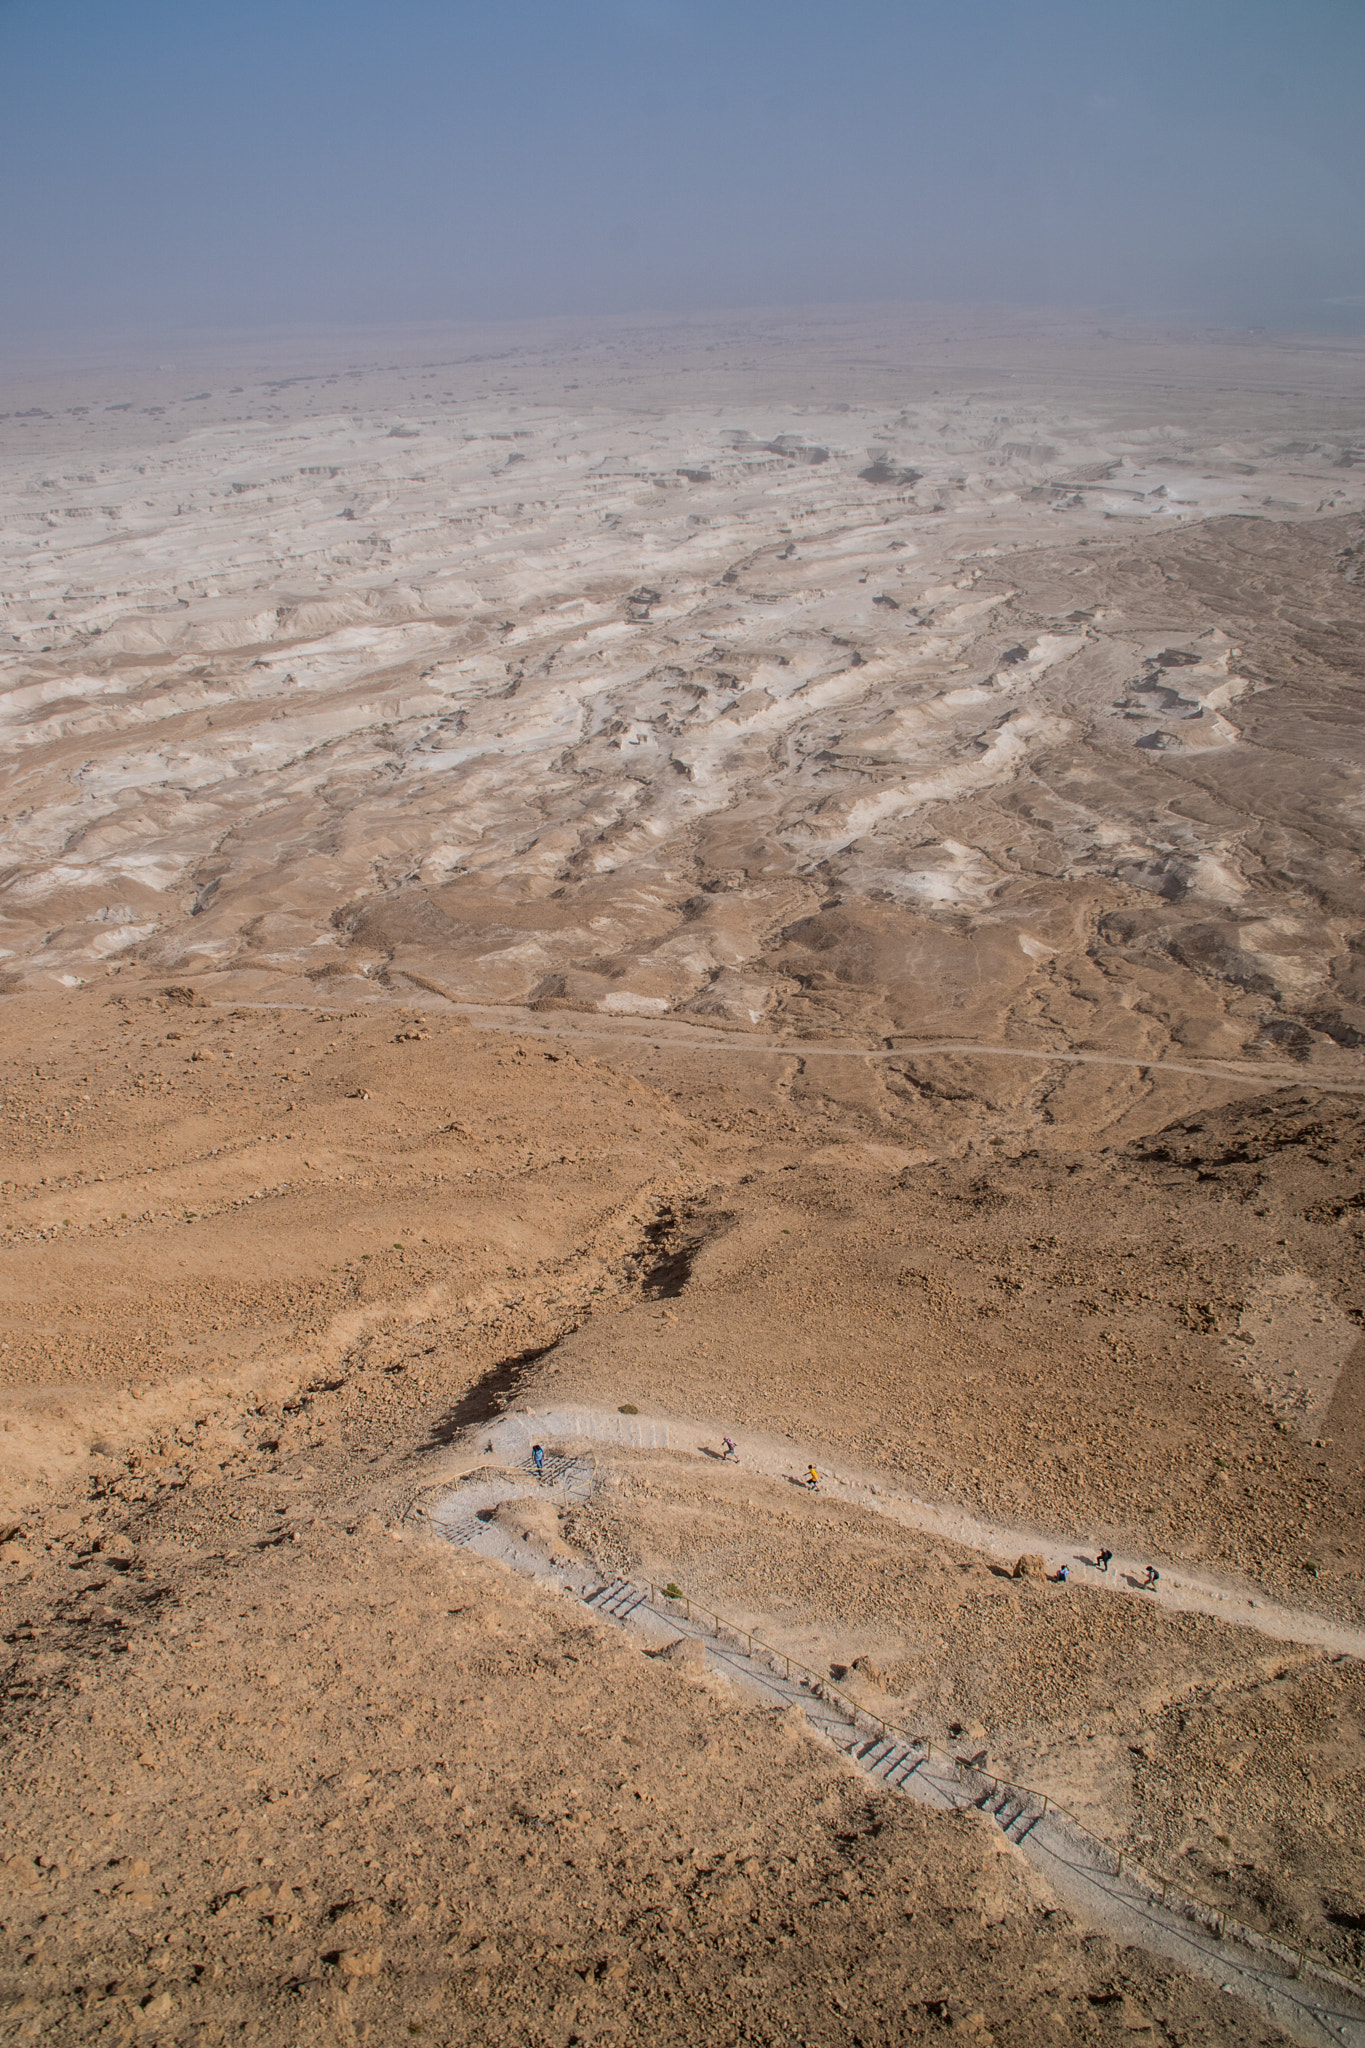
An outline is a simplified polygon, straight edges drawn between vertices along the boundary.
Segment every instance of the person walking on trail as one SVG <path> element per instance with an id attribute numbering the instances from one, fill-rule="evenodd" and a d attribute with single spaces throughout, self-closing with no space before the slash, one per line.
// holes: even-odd
<path id="1" fill-rule="evenodd" d="M 1145 1589 L 1153 1589 L 1158 1585 L 1160 1577 L 1159 1571 L 1155 1567 L 1148 1565 L 1145 1570 L 1143 1585 Z"/>
<path id="2" fill-rule="evenodd" d="M 819 1475 L 816 1467 L 812 1464 L 808 1466 L 806 1485 L 811 1490 L 817 1490 L 819 1483 Z"/>
<path id="3" fill-rule="evenodd" d="M 738 1462 L 738 1455 L 736 1445 L 730 1437 L 726 1436 L 722 1439 L 724 1448 L 723 1453 L 723 1459 Z"/>
<path id="4" fill-rule="evenodd" d="M 1107 1573 L 1114 1554 L 1112 1550 L 1104 1549 L 1098 1555 L 1096 1561 L 1096 1567 L 1099 1571 Z"/>
<path id="5" fill-rule="evenodd" d="M 532 1446 L 532 1457 L 538 1477 L 543 1477 L 544 1471 L 544 1447 L 538 1443 Z"/>
<path id="6" fill-rule="evenodd" d="M 1059 1568 L 1055 1576 L 1055 1583 L 1066 1584 L 1069 1582 L 1069 1568 L 1066 1564 L 1062 1564 Z"/>

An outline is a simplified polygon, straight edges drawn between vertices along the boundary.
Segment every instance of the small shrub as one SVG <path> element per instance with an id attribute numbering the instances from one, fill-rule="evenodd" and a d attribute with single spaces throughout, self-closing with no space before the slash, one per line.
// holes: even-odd
<path id="1" fill-rule="evenodd" d="M 670 1581 L 664 1588 L 665 1597 L 674 1600 L 679 1600 L 684 1598 L 682 1591 L 674 1582 Z"/>
<path id="2" fill-rule="evenodd" d="M 639 1413 L 638 1407 L 634 1404 L 627 1403 L 620 1405 L 618 1412 L 628 1415 L 635 1415 Z"/>

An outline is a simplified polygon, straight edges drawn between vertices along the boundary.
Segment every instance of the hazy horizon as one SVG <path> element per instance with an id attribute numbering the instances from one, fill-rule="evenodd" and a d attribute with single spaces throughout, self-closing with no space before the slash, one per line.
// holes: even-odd
<path id="1" fill-rule="evenodd" d="M 1357 118 L 1365 69 L 1365 14 L 1339 0 L 1312 0 L 1290 13 L 1263 0 L 1126 9 L 986 0 L 970 11 L 863 0 L 842 9 L 756 0 L 738 13 L 711 0 L 592 0 L 571 17 L 536 0 L 493 11 L 400 0 L 378 21 L 351 0 L 182 11 L 152 0 L 117 18 L 83 0 L 32 12 L 0 0 L 0 47 L 11 98 L 0 149 L 5 194 L 1 336 L 6 348 L 87 347 L 128 336 L 705 312 L 766 306 L 935 301 L 1108 309 L 1123 317 L 1333 333 L 1365 330 L 1365 129 Z"/>

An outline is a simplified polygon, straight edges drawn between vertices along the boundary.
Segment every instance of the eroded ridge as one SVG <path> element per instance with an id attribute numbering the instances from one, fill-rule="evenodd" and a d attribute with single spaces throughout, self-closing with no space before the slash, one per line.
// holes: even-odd
<path id="1" fill-rule="evenodd" d="M 1061 1049 L 1222 1057 L 1287 1054 L 1339 1077 L 1361 1046 L 1349 696 L 1359 638 L 1361 484 L 1323 365 L 1304 355 L 1294 417 L 1319 415 L 1316 433 L 1289 433 L 1264 398 L 1193 384 L 1181 427 L 1134 411 L 1131 360 L 1111 357 L 1114 383 L 1067 380 L 1064 334 L 1051 383 L 1022 333 L 1020 364 L 961 388 L 893 326 L 882 384 L 837 370 L 801 323 L 819 373 L 800 401 L 708 356 L 698 337 L 635 336 L 635 362 L 585 363 L 577 343 L 524 355 L 505 394 L 458 362 L 275 379 L 170 403 L 19 407 L 0 541 L 4 633 L 0 744 L 12 763 L 0 939 L 14 974 L 83 980 L 133 961 L 201 973 L 306 971 L 344 988 L 403 965 L 462 998 L 807 1032 L 904 1030 L 996 1042 L 1024 1028 Z"/>

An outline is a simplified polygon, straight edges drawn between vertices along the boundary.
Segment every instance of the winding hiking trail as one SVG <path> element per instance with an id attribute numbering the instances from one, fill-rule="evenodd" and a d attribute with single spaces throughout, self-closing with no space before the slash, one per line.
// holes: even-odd
<path id="1" fill-rule="evenodd" d="M 1279 1604 L 1257 1589 L 1221 1581 L 1149 1553 L 1140 1558 L 1115 1550 L 1107 1572 L 1094 1568 L 1098 1544 L 981 1519 L 950 1505 L 928 1502 L 883 1477 L 832 1459 L 823 1446 L 745 1432 L 738 1423 L 706 1421 L 660 1413 L 630 1417 L 602 1409 L 565 1405 L 504 1415 L 477 1434 L 508 1465 L 527 1460 L 533 1439 L 610 1443 L 625 1449 L 666 1449 L 695 1456 L 703 1472 L 708 1451 L 713 1460 L 727 1434 L 737 1441 L 743 1468 L 774 1480 L 803 1479 L 811 1462 L 819 1469 L 823 1492 L 913 1529 L 958 1543 L 1010 1566 L 1024 1553 L 1042 1554 L 1052 1575 L 1062 1566 L 1083 1575 L 1086 1586 L 1253 1629 L 1276 1640 L 1319 1647 L 1333 1654 L 1365 1659 L 1365 1630 L 1309 1610 Z M 1150 1590 L 1142 1584 L 1149 1563 L 1159 1571 L 1159 1582 Z"/>
<path id="2" fill-rule="evenodd" d="M 605 1620 L 636 1633 L 653 1652 L 693 1642 L 695 1663 L 776 1709 L 799 1710 L 817 1733 L 882 1786 L 942 1812 L 974 1808 L 994 1820 L 1011 1847 L 1037 1868 L 1078 1917 L 1126 1943 L 1143 1947 L 1241 1997 L 1307 2048 L 1365 2048 L 1365 1988 L 1176 1894 L 1099 1841 L 1062 1809 L 921 1738 L 906 1737 L 746 1630 L 637 1580 L 609 1577 L 566 1557 L 533 1552 L 517 1542 L 493 1520 L 496 1508 L 525 1498 L 583 1499 L 596 1483 L 595 1461 L 582 1445 L 696 1454 L 698 1471 L 729 1431 L 674 1416 L 631 1416 L 585 1407 L 516 1410 L 466 1432 L 459 1474 L 448 1464 L 426 1484 L 441 1490 L 426 1511 L 432 1529 L 445 1539 L 560 1586 Z M 838 1471 L 813 1448 L 745 1434 L 740 1440 L 744 1468 L 777 1480 L 799 1478 L 812 1460 L 820 1467 L 822 1489 L 908 1526 L 939 1534 L 1005 1560 L 1038 1548 L 1056 1564 L 1092 1562 L 1075 1547 L 933 1506 L 857 1471 Z M 1155 1591 L 1140 1590 L 1134 1566 L 1116 1554 L 1106 1575 L 1090 1569 L 1086 1582 L 1184 1612 L 1207 1613 L 1283 1640 L 1313 1643 L 1340 1655 L 1365 1657 L 1365 1633 L 1212 1581 L 1165 1571 Z M 532 1441 L 546 1445 L 543 1471 L 536 1471 Z M 483 1461 L 491 1453 L 502 1469 L 491 1472 Z"/>

